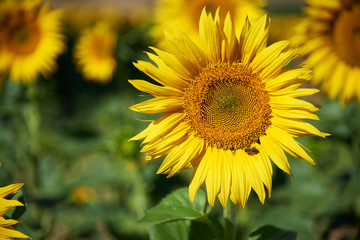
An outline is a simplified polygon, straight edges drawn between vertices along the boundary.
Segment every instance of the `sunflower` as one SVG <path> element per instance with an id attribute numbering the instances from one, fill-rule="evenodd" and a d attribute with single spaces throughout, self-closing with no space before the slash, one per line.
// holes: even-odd
<path id="1" fill-rule="evenodd" d="M 22 206 L 24 205 L 20 202 L 16 200 L 9 200 L 4 198 L 8 195 L 16 192 L 20 189 L 23 184 L 21 183 L 19 184 L 12 184 L 5 187 L 1 187 L 0 190 L 0 239 L 8 240 L 16 238 L 31 238 L 15 230 L 12 226 L 13 225 L 19 222 L 17 221 L 12 219 L 8 219 L 4 218 L 5 213 L 10 209 L 13 207 L 18 206 Z"/>
<path id="2" fill-rule="evenodd" d="M 125 17 L 121 10 L 117 8 L 114 4 L 106 4 L 102 1 L 56 1 L 56 7 L 60 7 L 63 11 L 64 15 L 63 19 L 67 28 L 67 35 L 70 35 L 70 37 L 75 37 L 86 28 L 100 21 L 104 21 L 112 26 L 122 26 L 125 22 Z"/>
<path id="3" fill-rule="evenodd" d="M 221 22 L 223 22 L 227 12 L 230 12 L 236 23 L 237 21 L 236 30 L 238 31 L 242 29 L 242 25 L 245 21 L 245 17 L 248 16 L 250 20 L 261 17 L 266 12 L 261 8 L 265 6 L 265 0 L 190 0 L 157 0 L 155 6 L 154 14 L 155 22 L 152 32 L 152 36 L 158 41 L 162 40 L 164 33 L 164 29 L 168 29 L 174 27 L 188 34 L 196 42 L 198 38 L 199 18 L 202 10 L 206 5 L 206 11 L 214 13 L 219 6 L 221 8 L 220 15 Z"/>
<path id="4" fill-rule="evenodd" d="M 306 9 L 307 17 L 298 27 L 299 34 L 293 39 L 299 44 L 299 49 L 303 55 L 309 56 L 305 61 L 306 65 L 313 70 L 314 76 L 313 80 L 315 84 L 321 83 L 322 90 L 332 99 L 339 97 L 339 101 L 343 104 L 350 101 L 356 96 L 360 106 L 360 86 L 359 82 L 360 76 L 360 0 L 334 0 L 330 1 L 312 0 L 307 1 L 310 6 Z"/>
<path id="5" fill-rule="evenodd" d="M 294 56 L 296 50 L 290 49 L 288 41 L 280 41 L 266 48 L 269 25 L 267 15 L 254 22 L 245 21 L 243 29 L 238 39 L 229 13 L 221 29 L 219 10 L 214 17 L 203 10 L 200 18 L 199 29 L 200 45 L 195 44 L 188 36 L 177 30 L 167 31 L 163 50 L 152 48 L 156 54 L 148 53 L 149 57 L 156 65 L 140 60 L 134 65 L 161 85 L 157 85 L 141 80 L 130 80 L 131 84 L 139 90 L 151 94 L 154 98 L 130 107 L 132 110 L 143 113 L 164 113 L 162 117 L 150 123 L 146 129 L 130 140 L 139 140 L 144 138 L 142 152 L 147 152 L 146 161 L 167 155 L 157 173 L 164 173 L 171 177 L 182 169 L 193 168 L 189 189 L 189 197 L 192 202 L 200 186 L 205 180 L 209 204 L 213 206 L 217 196 L 224 208 L 229 197 L 237 205 L 244 207 L 252 188 L 256 193 L 263 204 L 266 196 L 264 184 L 271 195 L 273 172 L 270 159 L 280 168 L 291 175 L 289 163 L 283 150 L 296 157 L 303 158 L 314 165 L 314 161 L 294 138 L 306 135 L 326 136 L 310 124 L 300 119 L 319 119 L 313 112 L 319 109 L 316 105 L 296 98 L 317 93 L 317 89 L 298 88 L 311 78 L 311 71 L 304 68 L 284 70 L 283 66 Z"/>
<path id="6" fill-rule="evenodd" d="M 10 79 L 14 81 L 22 81 L 27 84 L 34 81 L 38 78 L 40 73 L 47 77 L 52 72 L 56 70 L 57 66 L 55 59 L 65 49 L 64 36 L 60 34 L 60 18 L 61 14 L 60 10 L 50 11 L 48 5 L 41 5 L 41 1 L 25 1 L 10 0 L 0 3 L 0 21 L 0 72 L 5 72 L 10 74 Z"/>
<path id="7" fill-rule="evenodd" d="M 294 35 L 296 30 L 294 27 L 296 25 L 300 22 L 302 18 L 300 14 L 297 14 L 291 13 L 289 14 L 279 14 L 272 17 L 271 26 L 271 30 L 269 34 L 269 43 L 278 42 L 276 41 L 285 40 L 291 40 Z"/>
<path id="8" fill-rule="evenodd" d="M 111 79 L 116 67 L 116 61 L 114 55 L 115 47 L 117 39 L 115 32 L 111 28 L 107 23 L 103 22 L 99 22 L 94 26 L 84 30 L 77 43 L 75 47 L 74 54 L 75 58 L 80 69 L 82 73 L 87 80 L 103 83 L 109 82 Z"/>

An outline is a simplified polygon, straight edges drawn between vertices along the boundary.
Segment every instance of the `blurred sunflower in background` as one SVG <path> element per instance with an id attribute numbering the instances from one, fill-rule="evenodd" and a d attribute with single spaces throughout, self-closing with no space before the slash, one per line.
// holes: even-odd
<path id="1" fill-rule="evenodd" d="M 304 63 L 314 71 L 314 83 L 318 84 L 321 83 L 322 90 L 332 99 L 339 97 L 339 101 L 343 104 L 350 101 L 356 96 L 360 105 L 360 28 L 360 0 L 307 0 L 309 5 L 306 9 L 307 16 L 305 20 L 298 25 L 298 35 L 293 38 L 299 45 L 301 53 L 308 56 Z"/>
<path id="2" fill-rule="evenodd" d="M 100 21 L 105 22 L 109 25 L 118 27 L 119 25 L 123 25 L 126 20 L 124 15 L 119 8 L 102 2 L 96 1 L 58 1 L 53 5 L 57 4 L 59 8 L 63 10 L 64 14 L 63 18 L 66 26 L 67 34 L 70 35 L 70 38 L 76 38 L 77 35 L 85 29 L 92 25 L 93 25 Z"/>
<path id="3" fill-rule="evenodd" d="M 16 238 L 31 238 L 26 235 L 21 233 L 21 232 L 15 230 L 12 225 L 13 225 L 19 222 L 17 221 L 12 219 L 8 219 L 4 217 L 4 216 L 8 210 L 9 210 L 13 207 L 19 206 L 23 206 L 24 205 L 20 202 L 16 200 L 10 200 L 5 198 L 9 195 L 16 193 L 22 186 L 24 184 L 20 183 L 18 184 L 12 184 L 5 187 L 1 187 L 0 190 L 0 239 L 6 240 L 8 239 L 10 240 Z"/>
<path id="4" fill-rule="evenodd" d="M 266 12 L 261 8 L 265 6 L 265 0 L 157 0 L 155 3 L 154 18 L 155 16 L 155 24 L 151 33 L 157 42 L 164 38 L 164 29 L 168 29 L 173 27 L 179 29 L 189 35 L 195 42 L 198 38 L 199 18 L 202 9 L 206 6 L 206 11 L 214 13 L 217 8 L 221 6 L 220 13 L 220 18 L 223 23 L 227 11 L 230 12 L 234 20 L 237 23 L 236 28 L 238 32 L 242 29 L 242 25 L 247 15 L 252 20 L 260 17 Z"/>
<path id="5" fill-rule="evenodd" d="M 14 81 L 21 81 L 28 83 L 35 81 L 41 73 L 46 77 L 57 69 L 56 58 L 59 54 L 63 52 L 66 47 L 64 43 L 64 36 L 60 33 L 61 29 L 60 17 L 62 13 L 58 10 L 51 11 L 48 5 L 44 4 L 40 1 L 29 1 L 7 0 L 0 3 L 0 72 L 7 73 L 10 75 L 10 79 Z"/>
<path id="6" fill-rule="evenodd" d="M 94 26 L 90 27 L 84 30 L 77 42 L 74 49 L 74 56 L 77 64 L 81 72 L 86 80 L 93 81 L 101 83 L 106 83 L 110 81 L 114 72 L 116 67 L 115 50 L 117 40 L 117 36 L 115 32 L 110 25 L 104 22 L 99 22 Z"/>
<path id="7" fill-rule="evenodd" d="M 294 35 L 296 30 L 295 31 L 294 26 L 298 24 L 302 19 L 301 15 L 299 14 L 277 14 L 279 15 L 274 15 L 271 20 L 271 29 L 269 33 L 269 42 L 272 43 L 282 40 L 291 40 Z"/>
<path id="8" fill-rule="evenodd" d="M 139 90 L 151 94 L 154 98 L 132 106 L 132 110 L 143 113 L 163 113 L 164 115 L 150 124 L 146 129 L 130 140 L 144 139 L 141 152 L 147 152 L 146 160 L 151 160 L 167 154 L 157 173 L 165 173 L 170 177 L 181 170 L 193 167 L 189 190 L 190 201 L 193 201 L 200 186 L 205 180 L 209 204 L 213 206 L 217 196 L 222 206 L 226 207 L 229 196 L 236 205 L 245 206 L 251 190 L 254 189 L 263 204 L 265 199 L 265 185 L 270 197 L 272 185 L 272 169 L 270 158 L 280 168 L 291 175 L 289 164 L 284 150 L 294 156 L 315 164 L 312 159 L 295 139 L 297 137 L 311 135 L 324 137 L 328 135 L 301 119 L 319 119 L 314 113 L 319 107 L 306 101 L 296 98 L 314 94 L 319 90 L 298 88 L 304 83 L 310 80 L 312 76 L 311 71 L 304 68 L 284 70 L 284 65 L 294 57 L 295 51 L 289 47 L 289 41 L 280 41 L 266 48 L 269 28 L 267 15 L 252 23 L 247 19 L 239 23 L 244 26 L 239 38 L 236 34 L 236 27 L 228 13 L 222 25 L 220 11 L 216 11 L 214 18 L 204 8 L 200 18 L 199 29 L 200 45 L 195 44 L 186 34 L 174 29 L 166 33 L 166 38 L 163 43 L 164 50 L 150 48 L 157 54 L 147 53 L 154 64 L 144 61 L 139 61 L 134 65 L 161 85 L 157 85 L 141 80 L 130 80 L 131 84 Z"/>

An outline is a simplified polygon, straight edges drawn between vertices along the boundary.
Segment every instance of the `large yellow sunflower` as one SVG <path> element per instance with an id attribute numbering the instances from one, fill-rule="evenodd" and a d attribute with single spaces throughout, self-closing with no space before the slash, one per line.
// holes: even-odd
<path id="1" fill-rule="evenodd" d="M 188 36 L 177 30 L 167 32 L 163 50 L 152 48 L 156 54 L 148 53 L 149 58 L 157 65 L 144 61 L 139 61 L 134 65 L 161 85 L 160 86 L 141 80 L 130 80 L 131 84 L 139 90 L 151 94 L 154 98 L 132 106 L 132 110 L 144 113 L 163 113 L 164 115 L 150 124 L 147 128 L 130 140 L 139 140 L 144 138 L 142 152 L 147 152 L 146 161 L 167 155 L 157 173 L 166 173 L 170 177 L 181 170 L 194 167 L 189 188 L 190 201 L 193 201 L 197 191 L 205 180 L 207 190 L 208 202 L 213 206 L 217 196 L 224 208 L 229 196 L 234 203 L 244 207 L 251 190 L 254 189 L 263 204 L 265 197 L 264 184 L 270 197 L 272 182 L 272 169 L 270 158 L 281 169 L 291 174 L 285 151 L 296 157 L 303 158 L 314 165 L 314 161 L 294 138 L 306 135 L 326 136 L 310 124 L 300 119 L 319 119 L 313 112 L 318 110 L 318 106 L 296 98 L 313 94 L 319 90 L 298 88 L 311 78 L 311 71 L 304 68 L 284 70 L 283 66 L 294 56 L 294 49 L 288 49 L 289 41 L 280 41 L 266 48 L 269 25 L 267 15 L 252 24 L 246 19 L 240 37 L 236 37 L 234 24 L 228 13 L 222 29 L 218 10 L 214 18 L 203 9 L 199 23 L 200 45 L 195 44 Z"/>
<path id="2" fill-rule="evenodd" d="M 61 14 L 60 10 L 50 11 L 48 5 L 41 5 L 41 1 L 29 1 L 8 0 L 0 3 L 0 72 L 6 72 L 10 74 L 10 79 L 14 81 L 22 81 L 26 83 L 30 83 L 38 78 L 40 73 L 46 76 L 57 69 L 56 58 L 65 48 L 64 36 L 60 34 L 60 18 Z"/>
<path id="3" fill-rule="evenodd" d="M 321 88 L 332 99 L 338 96 L 341 103 L 345 103 L 357 97 L 360 106 L 360 6 L 360 0 L 349 0 L 345 1 L 337 0 L 308 0 L 309 7 L 306 9 L 307 17 L 299 26 L 299 35 L 294 38 L 299 45 L 301 53 L 308 56 L 304 63 L 314 71 L 314 83 L 321 83 Z"/>
<path id="4" fill-rule="evenodd" d="M 156 0 L 154 12 L 155 23 L 152 32 L 153 37 L 158 41 L 163 40 L 164 30 L 174 27 L 188 34 L 194 41 L 198 41 L 199 18 L 202 10 L 206 5 L 206 10 L 214 13 L 217 8 L 220 7 L 220 19 L 222 23 L 227 12 L 230 12 L 237 25 L 235 26 L 237 31 L 242 30 L 242 25 L 245 21 L 245 17 L 248 16 L 252 20 L 260 17 L 266 12 L 261 8 L 265 6 L 265 0 Z"/>
<path id="5" fill-rule="evenodd" d="M 0 190 L 0 239 L 5 240 L 10 240 L 16 238 L 31 238 L 26 235 L 21 233 L 21 232 L 15 230 L 12 226 L 13 225 L 17 223 L 19 222 L 17 221 L 12 219 L 8 219 L 4 218 L 5 213 L 10 209 L 13 207 L 18 206 L 22 206 L 24 205 L 20 202 L 16 200 L 9 200 L 5 198 L 7 195 L 15 193 L 20 189 L 23 184 L 21 183 L 19 184 L 12 184 L 5 187 L 1 187 Z"/>
<path id="6" fill-rule="evenodd" d="M 116 34 L 107 23 L 103 22 L 99 22 L 94 26 L 84 30 L 77 43 L 75 47 L 74 55 L 78 65 L 85 78 L 85 79 L 102 83 L 105 83 L 110 81 L 115 70 L 116 66 L 116 62 L 114 54 L 117 38 Z"/>

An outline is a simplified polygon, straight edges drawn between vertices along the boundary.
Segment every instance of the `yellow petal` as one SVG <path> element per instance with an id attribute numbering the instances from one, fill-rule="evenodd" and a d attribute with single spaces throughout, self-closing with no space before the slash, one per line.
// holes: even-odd
<path id="1" fill-rule="evenodd" d="M 242 209 L 243 208 L 244 208 L 251 191 L 251 186 L 246 176 L 244 165 L 243 163 L 246 156 L 244 151 L 239 150 L 235 152 L 235 155 L 233 159 L 233 169 L 232 176 L 231 193 L 230 197 L 233 202 L 237 205 L 240 205 Z"/>
<path id="2" fill-rule="evenodd" d="M 10 240 L 14 238 L 31 238 L 26 235 L 18 231 L 8 228 L 0 227 L 0 238 L 5 240 L 8 239 Z"/>
<path id="3" fill-rule="evenodd" d="M 9 219 L 5 219 L 2 217 L 0 217 L 0 226 L 4 227 L 8 227 L 17 223 L 19 222 L 17 220 Z"/>
<path id="4" fill-rule="evenodd" d="M 134 63 L 134 66 L 140 70 L 159 83 L 165 86 L 168 86 L 182 90 L 188 86 L 186 81 L 185 81 L 178 76 L 173 70 L 168 67 L 163 63 L 162 62 L 160 58 L 152 54 L 148 54 L 151 59 L 152 60 L 156 63 L 158 67 L 157 67 L 150 63 L 145 61 L 139 61 L 136 63 Z"/>
<path id="5" fill-rule="evenodd" d="M 356 94 L 356 89 L 360 87 L 358 85 L 359 76 L 356 72 L 357 67 L 351 67 L 347 66 L 345 72 L 347 72 L 348 73 L 344 75 L 344 79 L 346 79 L 346 83 L 344 85 L 342 94 L 341 94 L 339 99 L 341 103 L 349 102 Z"/>
<path id="6" fill-rule="evenodd" d="M 281 41 L 276 43 L 275 43 L 264 49 L 257 54 L 249 65 L 251 69 L 252 69 L 254 73 L 258 72 L 272 64 L 276 58 L 278 58 L 281 52 L 289 45 L 289 41 Z"/>
<path id="7" fill-rule="evenodd" d="M 301 68 L 299 69 L 294 69 L 286 71 L 282 73 L 273 79 L 267 81 L 265 87 L 267 91 L 276 91 L 285 87 L 298 83 L 304 83 L 312 78 L 312 71 L 305 68 Z"/>
<path id="8" fill-rule="evenodd" d="M 247 15 L 246 14 L 245 21 L 245 22 L 242 28 L 242 30 L 239 39 L 239 45 L 241 49 L 240 50 L 240 55 L 243 55 L 244 53 L 245 40 L 246 41 L 247 41 L 249 33 L 250 33 L 251 25 L 250 21 Z"/>
<path id="9" fill-rule="evenodd" d="M 273 108 L 272 109 L 272 113 L 276 115 L 284 118 L 307 119 L 319 120 L 319 117 L 311 111 L 306 109 L 288 109 L 284 110 Z"/>
<path id="10" fill-rule="evenodd" d="M 278 76 L 285 64 L 287 62 L 294 56 L 295 50 L 288 50 L 290 51 L 283 52 L 269 65 L 262 70 L 259 75 L 261 79 L 263 79 L 265 82 L 267 79 L 271 79 L 275 77 L 276 76 Z"/>
<path id="11" fill-rule="evenodd" d="M 221 163 L 221 168 L 220 179 L 221 177 L 220 183 L 221 181 L 220 191 L 218 195 L 219 200 L 224 209 L 225 207 L 226 209 L 228 199 L 230 195 L 231 183 L 233 169 L 233 165 L 234 157 L 231 151 L 229 150 L 219 150 Z"/>
<path id="12" fill-rule="evenodd" d="M 165 114 L 165 115 L 158 119 L 152 122 L 151 126 L 152 124 L 151 132 L 147 134 L 146 139 L 142 142 L 145 143 L 155 140 L 153 139 L 161 138 L 177 127 L 184 120 L 185 116 L 185 114 L 181 112 L 179 113 L 175 112 L 173 113 Z"/>
<path id="13" fill-rule="evenodd" d="M 311 88 L 300 88 L 296 90 L 291 93 L 289 93 L 289 96 L 296 98 L 298 97 L 309 96 L 317 93 L 321 91 L 319 89 Z"/>
<path id="14" fill-rule="evenodd" d="M 274 163 L 281 169 L 287 173 L 292 177 L 291 171 L 290 170 L 290 166 L 288 162 L 287 158 L 282 148 L 268 137 L 269 136 L 264 135 L 260 137 L 260 141 L 262 146 L 264 150 L 269 156 Z"/>
<path id="15" fill-rule="evenodd" d="M 196 193 L 204 181 L 207 175 L 212 157 L 212 151 L 211 147 L 207 146 L 206 147 L 206 151 L 203 157 L 199 163 L 199 165 L 195 166 L 194 167 L 191 178 L 189 188 L 189 198 L 191 202 L 193 202 L 195 198 Z"/>
<path id="16" fill-rule="evenodd" d="M 183 122 L 179 124 L 179 125 L 166 135 L 161 138 L 156 139 L 150 142 L 141 149 L 141 152 L 145 152 L 150 151 L 152 152 L 157 149 L 160 149 L 173 145 L 176 141 L 177 143 L 185 141 L 182 138 L 187 136 L 189 128 L 190 128 L 188 124 L 184 122 Z"/>
<path id="17" fill-rule="evenodd" d="M 286 151 L 292 155 L 296 157 L 304 159 L 310 163 L 315 165 L 315 163 L 312 159 L 298 143 L 287 133 L 283 130 L 274 126 L 270 126 L 267 130 L 266 133 L 271 139 L 272 141 L 276 143 L 280 146 Z"/>
<path id="18" fill-rule="evenodd" d="M 205 179 L 206 184 L 208 203 L 209 201 L 210 206 L 214 206 L 215 200 L 220 190 L 221 172 L 221 163 L 223 160 L 221 157 L 220 152 L 222 149 L 220 150 L 215 147 L 213 149 L 211 146 L 211 156 L 209 156 L 209 162 L 208 160 L 209 168 L 209 169 Z"/>
<path id="19" fill-rule="evenodd" d="M 254 165 L 254 161 L 259 161 L 256 157 L 256 159 L 252 156 L 247 155 L 243 150 L 237 150 L 235 154 L 235 158 L 237 158 L 240 156 L 242 157 L 241 162 L 242 162 L 242 166 L 244 169 L 245 174 L 247 181 L 251 186 L 257 194 L 261 203 L 264 203 L 266 194 L 265 193 L 264 186 L 263 182 L 257 172 L 256 165 L 255 163 Z M 245 154 L 239 154 L 240 152 Z"/>
<path id="20" fill-rule="evenodd" d="M 219 8 L 215 14 L 215 19 L 212 18 L 211 14 L 207 15 L 205 8 L 204 8 L 201 15 L 199 25 L 199 31 L 200 41 L 205 51 L 206 56 L 212 62 L 217 62 L 222 59 L 221 53 L 222 45 L 222 40 L 224 36 L 223 32 L 220 28 L 220 24 L 218 20 L 219 16 Z"/>
<path id="21" fill-rule="evenodd" d="M 272 184 L 272 179 L 273 171 L 270 160 L 264 149 L 258 144 L 253 145 L 259 150 L 259 153 L 253 156 L 249 156 L 249 158 L 253 160 L 252 161 L 254 168 L 255 168 L 258 175 L 267 188 L 268 189 L 269 197 L 271 196 Z"/>
<path id="22" fill-rule="evenodd" d="M 16 200 L 12 200 L 1 198 L 0 199 L 0 216 L 3 216 L 10 208 L 18 206 L 22 206 L 24 205 L 20 202 Z"/>
<path id="23" fill-rule="evenodd" d="M 333 74 L 328 80 L 323 83 L 323 89 L 327 92 L 330 99 L 334 99 L 344 87 L 344 81 L 346 78 L 347 74 L 346 69 L 347 71 L 346 65 L 342 62 L 340 60 L 336 66 L 336 69 L 334 69 Z"/>
<path id="24" fill-rule="evenodd" d="M 320 132 L 319 130 L 312 125 L 302 120 L 298 119 L 287 119 L 279 117 L 275 118 L 272 118 L 271 121 L 273 125 L 284 130 L 290 134 L 294 136 L 305 136 L 309 135 L 318 136 L 325 138 L 327 136 L 329 136 L 329 134 Z"/>
<path id="25" fill-rule="evenodd" d="M 269 26 L 268 19 L 267 15 L 263 15 L 259 20 L 255 22 L 254 26 L 251 29 L 247 37 L 244 42 L 244 45 L 242 55 L 242 62 L 246 64 L 249 64 L 257 53 L 265 48 L 267 42 Z"/>
<path id="26" fill-rule="evenodd" d="M 22 183 L 19 183 L 15 184 L 11 184 L 7 186 L 3 187 L 0 188 L 0 197 L 5 197 L 10 194 L 12 194 L 18 191 L 24 184 Z"/>
<path id="27" fill-rule="evenodd" d="M 271 96 L 270 101 L 270 105 L 275 108 L 283 110 L 299 109 L 303 109 L 308 110 L 314 112 L 318 110 L 320 108 L 311 103 L 300 99 L 295 99 L 291 97 L 287 96 Z"/>
<path id="28" fill-rule="evenodd" d="M 178 90 L 178 89 L 165 86 L 161 86 L 155 85 L 143 80 L 129 80 L 130 84 L 131 84 L 140 91 L 148 93 L 154 96 L 176 96 L 180 97 L 184 95 L 184 93 L 183 92 Z"/>
<path id="29" fill-rule="evenodd" d="M 174 97 L 156 97 L 151 99 L 137 104 L 130 107 L 130 109 L 137 112 L 148 113 L 165 113 L 177 111 L 181 111 L 183 108 L 183 100 L 182 98 Z"/>
<path id="30" fill-rule="evenodd" d="M 228 13 L 225 18 L 223 30 L 226 37 L 226 38 L 228 45 L 226 49 L 226 56 L 227 60 L 231 63 L 237 61 L 235 60 L 239 59 L 239 54 L 240 54 L 239 50 L 238 39 L 237 41 L 235 30 L 232 19 L 231 18 L 230 13 Z"/>
<path id="31" fill-rule="evenodd" d="M 163 43 L 165 50 L 174 54 L 181 64 L 182 63 L 191 72 L 200 71 L 196 69 L 203 69 L 208 64 L 208 60 L 205 56 L 205 54 L 202 49 L 197 46 L 189 37 L 189 36 L 176 29 L 172 29 L 165 31 L 166 40 Z"/>
<path id="32" fill-rule="evenodd" d="M 129 141 L 140 140 L 145 138 L 151 133 L 154 126 L 153 127 L 153 122 L 151 122 L 148 126 L 148 127 L 138 134 L 130 139 L 129 140 Z"/>
<path id="33" fill-rule="evenodd" d="M 180 58 L 181 61 L 174 55 L 156 48 L 150 47 L 150 49 L 154 50 L 159 57 L 161 58 L 164 63 L 176 72 L 178 76 L 180 76 L 184 79 L 189 80 L 193 79 L 193 77 L 198 75 L 200 73 L 201 69 L 199 65 L 187 58 Z"/>
<path id="34" fill-rule="evenodd" d="M 179 162 L 179 159 L 184 155 L 186 150 L 185 148 L 188 142 L 189 138 L 188 139 L 178 145 L 173 148 L 164 160 L 159 168 L 157 172 L 157 174 L 163 173 L 167 170 L 173 165 Z"/>
<path id="35" fill-rule="evenodd" d="M 190 164 L 196 159 L 200 156 L 204 156 L 204 147 L 205 143 L 204 140 L 193 136 L 193 135 L 194 134 L 190 135 L 188 141 L 184 144 L 182 144 L 180 148 L 182 148 L 186 151 L 179 157 L 179 160 L 175 165 L 171 167 L 168 178 L 172 176 L 179 171 L 186 168 Z"/>
<path id="36" fill-rule="evenodd" d="M 314 73 L 313 83 L 315 84 L 319 84 L 322 81 L 327 79 L 332 76 L 333 76 L 334 72 L 337 68 L 338 58 L 329 52 L 329 54 L 325 56 L 326 60 L 327 61 L 324 61 L 322 60 L 315 65 L 311 66 L 309 63 L 308 66 L 312 68 Z M 307 63 L 308 62 L 304 63 L 307 64 Z"/>

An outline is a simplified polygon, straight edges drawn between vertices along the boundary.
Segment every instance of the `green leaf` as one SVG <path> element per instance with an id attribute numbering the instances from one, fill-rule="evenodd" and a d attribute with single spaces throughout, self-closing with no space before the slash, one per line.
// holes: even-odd
<path id="1" fill-rule="evenodd" d="M 20 217 L 24 214 L 27 209 L 26 208 L 26 204 L 23 196 L 22 191 L 20 191 L 14 195 L 11 199 L 14 200 L 16 200 L 22 203 L 25 206 L 17 206 L 12 208 L 6 212 L 6 217 L 11 218 L 9 219 L 19 220 Z"/>
<path id="2" fill-rule="evenodd" d="M 296 240 L 297 238 L 297 234 L 295 231 L 287 230 L 280 229 L 276 227 L 268 225 L 261 227 L 254 232 L 250 234 L 250 240 Z"/>
<path id="3" fill-rule="evenodd" d="M 19 220 L 22 215 L 24 214 L 27 209 L 26 208 L 26 204 L 23 196 L 22 194 L 16 199 L 25 205 L 23 206 L 19 206 L 15 207 L 15 209 L 14 210 L 11 218 L 17 220 Z"/>
<path id="4" fill-rule="evenodd" d="M 204 213 L 205 206 L 206 200 L 205 193 L 201 190 L 199 190 L 195 199 L 193 203 L 189 202 L 188 189 L 186 188 L 182 188 L 170 194 L 160 201 L 160 203 L 146 212 L 144 217 L 141 222 L 151 223 L 155 224 L 162 223 L 179 220 L 200 220 L 207 217 L 207 213 Z"/>
<path id="5" fill-rule="evenodd" d="M 149 228 L 149 232 L 150 240 L 199 240 L 197 239 L 206 240 L 211 240 L 215 239 L 211 229 L 205 224 L 201 222 L 192 221 L 186 220 L 180 220 L 178 221 L 170 222 L 159 224 L 151 225 Z"/>
<path id="6" fill-rule="evenodd" d="M 170 222 L 163 224 L 159 224 L 151 225 L 149 228 L 149 234 L 150 240 L 189 240 L 191 222 L 189 221 L 177 221 L 175 222 Z"/>

